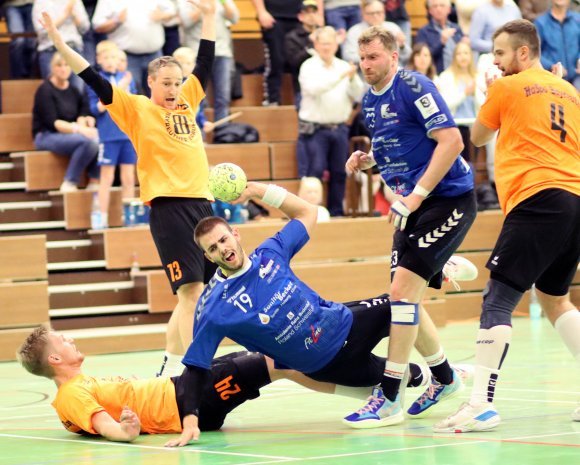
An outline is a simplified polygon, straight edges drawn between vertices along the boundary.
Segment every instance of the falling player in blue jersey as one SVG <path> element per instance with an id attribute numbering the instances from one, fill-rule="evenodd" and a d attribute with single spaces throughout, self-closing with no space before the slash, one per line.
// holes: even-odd
<path id="1" fill-rule="evenodd" d="M 191 393 L 183 407 L 183 433 L 174 445 L 183 445 L 199 436 L 198 411 L 202 387 L 210 369 L 212 359 L 220 342 L 227 336 L 252 351 L 258 351 L 273 359 L 278 369 L 290 368 L 304 373 L 314 380 L 354 387 L 374 386 L 381 381 L 386 360 L 371 353 L 380 340 L 388 336 L 391 316 L 389 299 L 386 294 L 367 301 L 342 304 L 325 300 L 298 278 L 290 267 L 290 260 L 307 242 L 317 222 L 318 208 L 278 186 L 250 182 L 237 203 L 256 197 L 286 214 L 291 220 L 280 232 L 265 241 L 249 256 L 243 250 L 239 231 L 220 218 L 212 217 L 202 220 L 196 228 L 194 238 L 209 259 L 218 265 L 219 269 L 206 287 L 197 305 L 193 340 L 183 360 L 186 367 L 182 375 Z"/>
<path id="2" fill-rule="evenodd" d="M 372 152 L 368 154 L 360 151 L 354 152 L 346 163 L 347 170 L 354 172 L 377 165 L 388 187 L 387 194 L 391 209 L 389 217 L 395 228 L 391 262 L 392 281 L 390 290 L 392 315 L 388 356 L 381 388 L 365 407 L 344 419 L 353 426 L 368 422 L 368 427 L 392 425 L 403 421 L 403 407 L 398 391 L 414 344 L 430 366 L 434 379 L 432 385 L 406 412 L 412 417 L 425 416 L 434 404 L 457 394 L 462 387 L 461 382 L 451 368 L 440 345 L 434 324 L 420 303 L 428 285 L 440 289 L 443 266 L 463 240 L 476 215 L 476 206 L 473 191 L 473 175 L 468 165 L 459 155 L 463 148 L 462 138 L 446 105 L 433 83 L 423 75 L 398 68 L 398 46 L 393 36 L 381 27 L 370 27 L 359 37 L 360 66 L 366 80 L 371 87 L 363 99 L 362 106 L 365 122 L 372 135 Z"/>

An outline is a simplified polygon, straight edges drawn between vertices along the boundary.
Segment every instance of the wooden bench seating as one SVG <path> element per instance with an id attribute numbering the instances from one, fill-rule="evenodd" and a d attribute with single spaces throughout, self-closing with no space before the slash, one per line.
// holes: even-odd
<path id="1" fill-rule="evenodd" d="M 1 111 L 3 114 L 26 113 L 31 113 L 33 109 L 35 93 L 38 88 L 43 81 L 40 79 L 24 79 L 20 80 L 4 80 L 0 81 Z"/>
<path id="2" fill-rule="evenodd" d="M 47 269 L 46 235 L 28 235 L 26 236 L 8 236 L 0 237 L 0 281 L 23 281 L 44 280 L 48 278 Z"/>
<path id="3" fill-rule="evenodd" d="M 34 150 L 32 134 L 32 113 L 24 114 L 0 114 L 0 153 L 6 153 L 18 151 Z"/>

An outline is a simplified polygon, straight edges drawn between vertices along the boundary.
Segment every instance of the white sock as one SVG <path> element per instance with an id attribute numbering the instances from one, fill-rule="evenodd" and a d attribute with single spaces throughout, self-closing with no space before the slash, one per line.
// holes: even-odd
<path id="1" fill-rule="evenodd" d="M 425 356 L 424 359 L 428 366 L 430 367 L 437 366 L 441 364 L 446 360 L 446 356 L 445 355 L 442 347 L 440 347 L 437 353 L 434 354 L 429 356 Z"/>
<path id="2" fill-rule="evenodd" d="M 165 377 L 169 377 L 178 376 L 182 374 L 184 367 L 181 362 L 183 355 L 173 354 L 166 351 L 164 354 L 164 360 L 160 376 Z"/>
<path id="3" fill-rule="evenodd" d="M 555 321 L 554 326 L 567 347 L 577 361 L 580 363 L 580 311 L 573 309 L 563 314 Z"/>
<path id="4" fill-rule="evenodd" d="M 338 385 L 336 385 L 334 395 L 358 399 L 359 400 L 367 400 L 368 397 L 372 395 L 373 386 L 367 387 L 353 387 Z"/>
<path id="5" fill-rule="evenodd" d="M 477 336 L 476 359 L 476 365 L 474 375 L 474 382 L 470 402 L 473 406 L 488 402 L 492 403 L 495 392 L 495 388 L 500 371 L 501 366 L 508 350 L 511 339 L 512 330 L 511 326 L 503 325 L 499 325 L 488 329 L 480 329 Z"/>

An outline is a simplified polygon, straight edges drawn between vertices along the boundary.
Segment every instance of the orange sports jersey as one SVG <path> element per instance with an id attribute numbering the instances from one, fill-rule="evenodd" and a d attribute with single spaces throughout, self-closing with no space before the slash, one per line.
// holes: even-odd
<path id="1" fill-rule="evenodd" d="M 198 107 L 205 94 L 197 78 L 191 74 L 183 85 L 176 110 L 170 111 L 154 103 L 147 97 L 128 93 L 113 85 L 113 102 L 106 106 L 112 118 L 122 131 L 126 133 L 133 145 L 138 156 L 137 165 L 141 199 L 146 203 L 157 197 L 180 197 L 213 199 L 208 189 L 208 162 L 200 130 L 194 121 Z"/>
<path id="2" fill-rule="evenodd" d="M 495 179 L 502 211 L 506 214 L 522 201 L 545 189 L 558 188 L 580 195 L 580 102 L 577 91 L 571 84 L 547 71 L 540 69 L 529 69 L 517 74 L 498 79 L 489 87 L 487 98 L 478 115 L 478 120 L 489 129 L 500 129 L 495 154 Z"/>
<path id="3" fill-rule="evenodd" d="M 86 432 L 92 434 L 98 434 L 92 426 L 92 415 L 105 410 L 114 420 L 119 421 L 123 407 L 127 406 L 136 413 L 140 420 L 142 433 L 180 433 L 182 429 L 176 399 L 174 385 L 170 378 L 157 378 L 140 380 L 126 379 L 121 377 L 101 379 L 81 374 L 61 385 L 52 404 L 65 428 L 71 432 L 78 433 Z"/>

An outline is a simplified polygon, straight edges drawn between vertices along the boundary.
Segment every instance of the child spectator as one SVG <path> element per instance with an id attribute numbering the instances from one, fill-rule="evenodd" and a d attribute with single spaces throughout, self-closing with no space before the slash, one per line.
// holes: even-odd
<path id="1" fill-rule="evenodd" d="M 136 153 L 133 146 L 127 136 L 118 127 L 111 118 L 106 108 L 99 100 L 96 93 L 89 87 L 87 87 L 91 111 L 96 118 L 100 141 L 99 160 L 101 171 L 99 190 L 98 194 L 100 219 L 96 224 L 105 229 L 108 225 L 108 215 L 110 199 L 110 191 L 114 180 L 116 167 L 120 165 L 120 175 L 123 200 L 135 198 L 135 175 Z M 98 43 L 96 47 L 96 60 L 101 75 L 110 82 L 135 95 L 137 91 L 130 72 L 119 72 L 119 49 L 114 42 L 106 40 Z M 128 205 L 125 205 L 125 222 L 129 219 Z"/>

